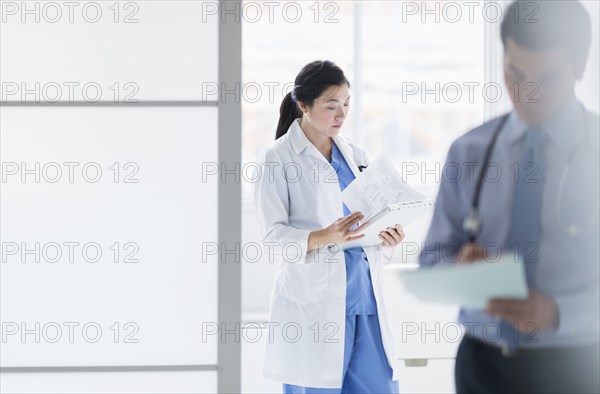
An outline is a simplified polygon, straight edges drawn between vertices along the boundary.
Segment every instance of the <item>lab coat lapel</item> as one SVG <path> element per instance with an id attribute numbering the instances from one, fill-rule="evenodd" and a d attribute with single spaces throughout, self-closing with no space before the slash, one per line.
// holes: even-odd
<path id="1" fill-rule="evenodd" d="M 312 156 L 322 161 L 327 163 L 326 159 L 318 150 L 308 139 L 304 133 L 300 126 L 300 118 L 297 118 L 288 129 L 288 133 L 290 137 L 290 141 L 294 150 L 295 154 L 300 154 L 304 151 L 305 154 Z"/>
<path id="2" fill-rule="evenodd" d="M 333 139 L 347 163 L 353 173 L 355 178 L 359 176 L 360 172 L 357 164 L 354 159 L 353 152 L 352 148 L 341 138 L 337 136 L 333 138 Z"/>

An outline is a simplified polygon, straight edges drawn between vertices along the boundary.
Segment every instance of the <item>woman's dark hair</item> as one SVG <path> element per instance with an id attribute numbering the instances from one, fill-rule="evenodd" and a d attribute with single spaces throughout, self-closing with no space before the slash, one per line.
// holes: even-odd
<path id="1" fill-rule="evenodd" d="M 351 85 L 340 68 L 331 61 L 315 61 L 305 65 L 295 79 L 294 86 L 291 92 L 286 95 L 283 100 L 280 107 L 280 115 L 276 132 L 276 140 L 285 134 L 295 119 L 303 115 L 298 106 L 297 102 L 301 102 L 310 107 L 313 105 L 315 100 L 326 90 L 331 86 L 338 86 L 345 83 Z"/>
<path id="2" fill-rule="evenodd" d="M 516 0 L 508 8 L 501 24 L 501 38 L 505 47 L 509 37 L 513 39 L 517 44 L 531 50 L 565 48 L 570 55 L 571 61 L 585 63 L 591 43 L 591 22 L 590 15 L 579 1 L 546 1 Z"/>

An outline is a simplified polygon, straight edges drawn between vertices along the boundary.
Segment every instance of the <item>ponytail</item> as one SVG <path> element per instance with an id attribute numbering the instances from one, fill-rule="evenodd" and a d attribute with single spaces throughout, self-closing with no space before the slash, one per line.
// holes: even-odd
<path id="1" fill-rule="evenodd" d="M 299 109 L 296 102 L 292 99 L 292 94 L 290 91 L 284 98 L 281 104 L 280 109 L 280 115 L 276 131 L 276 139 L 278 139 L 282 136 L 286 134 L 290 126 L 291 126 L 295 119 L 302 116 L 302 113 Z"/>
<path id="2" fill-rule="evenodd" d="M 311 108 L 316 99 L 331 86 L 338 86 L 344 84 L 350 85 L 342 70 L 334 63 L 330 61 L 315 61 L 304 66 L 296 78 L 292 91 L 285 96 L 280 107 L 280 115 L 276 132 L 276 140 L 285 135 L 295 119 L 302 116 L 302 112 L 298 107 L 298 101 Z"/>

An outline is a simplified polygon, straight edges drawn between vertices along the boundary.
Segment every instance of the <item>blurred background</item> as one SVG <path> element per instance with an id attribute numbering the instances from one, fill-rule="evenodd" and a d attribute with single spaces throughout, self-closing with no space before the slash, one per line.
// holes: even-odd
<path id="1" fill-rule="evenodd" d="M 509 2 L 487 1 L 257 1 L 130 1 L 62 2 L 1 0 L 0 75 L 2 90 L 0 113 L 0 152 L 2 165 L 0 238 L 2 245 L 0 319 L 2 324 L 0 391 L 9 393 L 126 392 L 226 392 L 233 386 L 247 393 L 281 392 L 281 384 L 261 378 L 269 298 L 276 265 L 246 248 L 259 242 L 249 174 L 259 149 L 274 140 L 280 103 L 302 67 L 313 60 L 334 60 L 351 81 L 351 112 L 342 132 L 360 143 L 372 157 L 386 152 L 409 184 L 429 197 L 436 196 L 445 155 L 452 141 L 471 128 L 508 110 L 509 97 L 502 80 L 502 48 L 498 26 Z M 416 250 L 400 246 L 387 272 L 385 289 L 402 369 L 400 391 L 408 393 L 453 393 L 454 358 L 461 333 L 455 322 L 457 308 L 419 303 L 402 289 L 397 272 L 416 268 Z M 580 100 L 595 113 L 599 107 L 599 2 L 582 1 L 592 17 L 593 39 L 586 75 L 577 88 Z M 429 216 L 406 227 L 406 245 L 420 245 L 429 226 Z M 222 162 L 237 162 L 227 182 L 221 182 L 216 170 Z M 220 322 L 230 321 L 224 338 Z"/>

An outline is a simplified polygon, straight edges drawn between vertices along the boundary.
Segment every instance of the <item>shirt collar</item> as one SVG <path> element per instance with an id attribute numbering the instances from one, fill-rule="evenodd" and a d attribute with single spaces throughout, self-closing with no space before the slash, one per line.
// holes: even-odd
<path id="1" fill-rule="evenodd" d="M 576 144 L 581 140 L 581 136 L 586 133 L 585 126 L 586 128 L 585 112 L 583 106 L 573 94 L 567 101 L 561 110 L 542 126 L 547 132 L 548 136 L 553 140 L 558 147 L 571 147 Z"/>
<path id="2" fill-rule="evenodd" d="M 291 144 L 296 154 L 298 154 L 304 150 L 310 142 L 304 133 L 300 126 L 300 118 L 296 118 L 292 123 L 288 129 L 287 133 L 289 136 Z"/>
<path id="3" fill-rule="evenodd" d="M 505 126 L 507 129 L 506 133 L 509 144 L 512 145 L 516 143 L 521 140 L 524 136 L 528 126 L 520 117 L 514 109 L 510 114 Z"/>
<path id="4" fill-rule="evenodd" d="M 563 148 L 568 148 L 577 142 L 580 134 L 585 132 L 584 128 L 585 124 L 583 107 L 573 94 L 561 109 L 549 119 L 540 126 L 543 131 L 556 146 Z M 510 145 L 514 144 L 521 140 L 524 136 L 529 127 L 520 117 L 514 109 L 509 116 L 507 123 L 508 130 L 507 137 Z"/>

